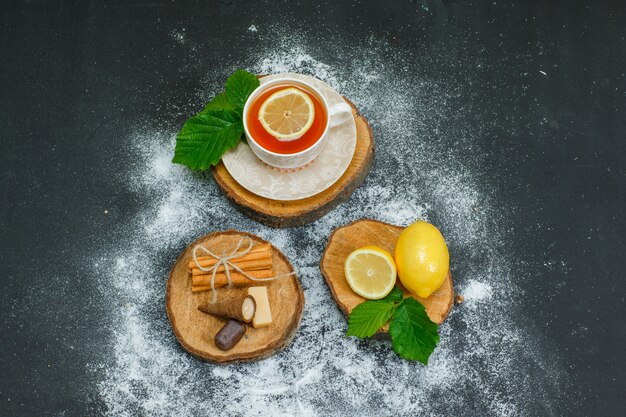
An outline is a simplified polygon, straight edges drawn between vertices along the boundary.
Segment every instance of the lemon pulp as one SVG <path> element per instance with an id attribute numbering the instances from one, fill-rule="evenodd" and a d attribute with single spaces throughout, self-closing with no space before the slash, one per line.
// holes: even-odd
<path id="1" fill-rule="evenodd" d="M 264 129 L 278 140 L 283 141 L 291 141 L 299 138 L 307 132 L 311 127 L 313 123 L 315 115 L 314 105 L 312 99 L 304 92 L 294 87 L 290 87 L 278 91 L 267 98 L 259 110 L 259 120 Z"/>
<path id="2" fill-rule="evenodd" d="M 373 246 L 366 246 L 352 252 L 346 259 L 344 266 L 344 270 L 347 282 L 354 292 L 368 299 L 380 299 L 387 295 L 394 287 L 396 280 L 396 267 L 392 256 L 386 251 L 380 248 Z"/>

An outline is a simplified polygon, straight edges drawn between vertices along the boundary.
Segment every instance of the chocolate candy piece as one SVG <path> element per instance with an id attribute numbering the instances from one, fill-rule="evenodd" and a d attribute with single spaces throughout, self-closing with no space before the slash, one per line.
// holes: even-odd
<path id="1" fill-rule="evenodd" d="M 215 337 L 215 343 L 218 348 L 225 351 L 230 349 L 238 343 L 246 332 L 246 326 L 237 320 L 231 319 L 219 330 Z"/>

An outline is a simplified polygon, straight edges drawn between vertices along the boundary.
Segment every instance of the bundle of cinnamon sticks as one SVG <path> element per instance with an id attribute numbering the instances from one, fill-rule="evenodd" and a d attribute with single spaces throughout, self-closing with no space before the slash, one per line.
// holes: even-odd
<path id="1" fill-rule="evenodd" d="M 248 253 L 240 257 L 229 260 L 229 262 L 235 265 L 247 274 L 255 278 L 268 278 L 274 275 L 272 263 L 271 243 L 255 245 Z M 210 268 L 217 264 L 218 260 L 210 256 L 197 257 L 198 264 L 193 260 L 189 262 L 189 267 L 192 283 L 192 292 L 210 291 L 213 271 L 209 272 L 198 268 L 198 265 L 204 268 Z M 248 286 L 254 284 L 254 281 L 237 272 L 234 268 L 229 267 L 231 282 L 233 286 Z M 215 288 L 226 286 L 228 283 L 224 265 L 220 265 L 217 270 L 214 283 Z"/>

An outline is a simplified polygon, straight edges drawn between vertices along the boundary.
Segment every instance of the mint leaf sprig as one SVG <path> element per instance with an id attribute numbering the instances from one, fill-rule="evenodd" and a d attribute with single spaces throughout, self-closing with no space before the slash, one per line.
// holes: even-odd
<path id="1" fill-rule="evenodd" d="M 201 112 L 187 120 L 177 136 L 175 152 L 172 162 L 185 165 L 194 170 L 205 170 L 218 163 L 224 153 L 238 145 L 243 136 L 243 108 L 248 97 L 260 84 L 256 76 L 244 70 L 238 70 L 228 78 L 225 88 L 225 92 L 220 93 L 209 102 Z"/>
<path id="2" fill-rule="evenodd" d="M 421 362 L 426 365 L 430 356 L 439 342 L 438 325 L 430 320 L 423 305 L 412 297 L 404 298 L 402 290 L 396 286 L 387 296 L 379 300 L 369 300 L 362 303 L 353 309 L 348 319 L 348 327 L 347 336 L 355 336 L 361 338 L 367 338 L 372 336 L 386 323 L 391 319 L 389 331 L 391 337 L 393 350 L 402 358 Z"/>
<path id="3" fill-rule="evenodd" d="M 347 336 L 355 336 L 361 338 L 367 338 L 372 336 L 391 318 L 393 313 L 397 306 L 398 302 L 402 301 L 403 293 L 398 287 L 394 287 L 390 293 L 382 299 L 366 301 L 355 307 L 352 311 L 348 319 L 348 327 Z"/>

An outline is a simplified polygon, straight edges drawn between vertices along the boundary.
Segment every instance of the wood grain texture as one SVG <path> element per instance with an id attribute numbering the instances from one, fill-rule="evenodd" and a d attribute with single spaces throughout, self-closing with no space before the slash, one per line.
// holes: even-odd
<path id="1" fill-rule="evenodd" d="M 255 244 L 268 243 L 257 236 L 239 231 L 228 231 L 211 233 L 197 240 L 187 247 L 177 260 L 172 269 L 167 283 L 166 298 L 167 314 L 174 333 L 183 348 L 193 355 L 201 359 L 217 363 L 243 362 L 261 359 L 270 356 L 287 346 L 296 334 L 300 324 L 304 303 L 304 295 L 299 282 L 296 276 L 285 277 L 269 282 L 258 283 L 258 286 L 267 286 L 273 320 L 270 326 L 258 329 L 248 327 L 243 339 L 229 351 L 222 351 L 214 345 L 214 336 L 227 321 L 199 311 L 197 307 L 211 299 L 211 292 L 192 293 L 188 265 L 192 257 L 193 246 L 202 244 L 216 253 L 232 250 L 242 237 L 246 236 L 251 238 Z M 272 245 L 271 249 L 275 274 L 285 274 L 293 271 L 292 266 L 282 253 Z M 242 288 L 222 288 L 217 290 L 218 297 L 225 296 L 230 292 L 247 291 Z"/>
<path id="2" fill-rule="evenodd" d="M 364 181 L 372 165 L 374 148 L 373 132 L 367 121 L 350 101 L 345 99 L 352 107 L 356 125 L 357 139 L 355 153 L 347 170 L 337 182 L 323 192 L 308 198 L 292 201 L 281 201 L 268 199 L 257 195 L 247 190 L 237 183 L 227 170 L 222 162 L 212 168 L 213 176 L 224 194 L 239 210 L 251 218 L 267 225 L 278 228 L 301 226 L 314 221 L 325 215 L 347 199 Z"/>
<path id="3" fill-rule="evenodd" d="M 367 219 L 362 219 L 337 229 L 331 234 L 320 263 L 322 273 L 340 310 L 348 317 L 354 307 L 367 300 L 352 291 L 344 275 L 344 261 L 352 251 L 367 245 L 379 246 L 393 254 L 398 237 L 404 228 L 375 220 Z M 411 296 L 417 299 L 425 306 L 427 313 L 433 322 L 440 324 L 447 316 L 453 304 L 454 292 L 451 276 L 449 272 L 443 285 L 429 297 L 425 299 L 415 296 L 402 287 L 399 278 L 396 283 L 402 288 L 406 296 Z M 385 326 L 381 329 L 381 333 L 386 333 L 389 327 Z"/>

